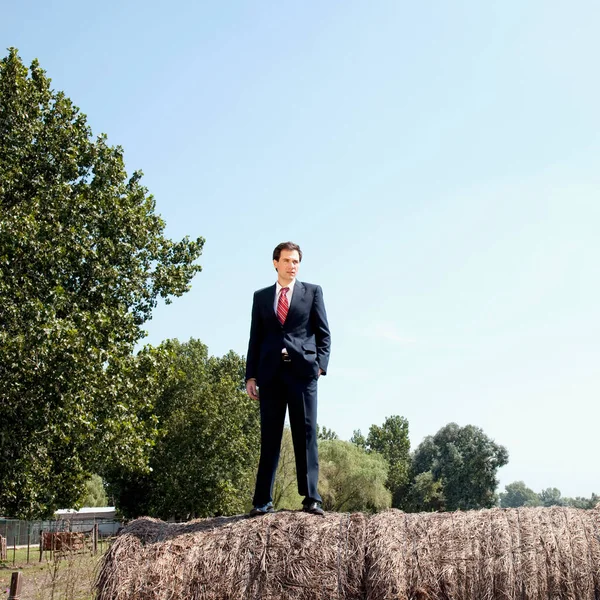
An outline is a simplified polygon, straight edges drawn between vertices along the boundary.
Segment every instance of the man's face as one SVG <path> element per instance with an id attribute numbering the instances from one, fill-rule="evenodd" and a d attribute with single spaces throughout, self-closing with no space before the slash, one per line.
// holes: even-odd
<path id="1" fill-rule="evenodd" d="M 298 250 L 284 250 L 281 251 L 279 260 L 274 260 L 273 263 L 278 274 L 278 282 L 287 284 L 294 280 L 298 272 L 300 261 Z"/>

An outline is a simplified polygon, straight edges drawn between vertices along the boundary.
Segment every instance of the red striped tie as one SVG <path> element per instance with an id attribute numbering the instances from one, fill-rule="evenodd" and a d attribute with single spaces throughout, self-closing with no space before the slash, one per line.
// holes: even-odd
<path id="1" fill-rule="evenodd" d="M 289 307 L 288 299 L 287 298 L 287 293 L 290 287 L 286 287 L 281 289 L 277 307 L 277 316 L 279 320 L 282 325 L 284 324 L 288 313 Z"/>

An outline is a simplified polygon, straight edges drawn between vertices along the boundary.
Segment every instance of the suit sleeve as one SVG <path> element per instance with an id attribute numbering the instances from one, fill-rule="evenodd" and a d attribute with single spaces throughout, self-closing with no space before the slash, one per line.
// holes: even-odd
<path id="1" fill-rule="evenodd" d="M 315 333 L 317 352 L 317 360 L 319 367 L 325 376 L 327 371 L 329 359 L 331 338 L 329 328 L 324 302 L 322 290 L 320 286 L 316 286 L 315 291 L 311 317 L 313 322 L 313 326 Z"/>
<path id="2" fill-rule="evenodd" d="M 254 295 L 252 308 L 250 334 L 248 348 L 246 363 L 246 372 L 245 379 L 257 378 L 258 366 L 260 354 L 261 333 L 259 305 L 256 292 Z"/>

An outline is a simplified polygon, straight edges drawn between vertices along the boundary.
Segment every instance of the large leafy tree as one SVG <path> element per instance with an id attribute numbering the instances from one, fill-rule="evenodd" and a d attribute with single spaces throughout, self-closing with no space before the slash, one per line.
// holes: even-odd
<path id="1" fill-rule="evenodd" d="M 365 511 L 372 512 L 390 507 L 391 495 L 386 486 L 389 465 L 381 455 L 375 452 L 368 452 L 352 443 L 340 440 L 334 435 L 322 435 L 319 441 L 319 460 L 320 464 L 319 487 L 325 509 L 332 511 Z M 285 428 L 281 448 L 281 453 L 274 488 L 274 503 L 277 509 L 298 509 L 303 499 L 298 493 L 292 436 L 289 428 Z"/>
<path id="2" fill-rule="evenodd" d="M 371 425 L 367 438 L 363 441 L 360 431 L 355 432 L 352 440 L 355 445 L 365 447 L 370 451 L 374 451 L 382 455 L 390 465 L 386 485 L 392 495 L 392 506 L 398 508 L 404 507 L 407 488 L 409 482 L 411 461 L 410 454 L 409 425 L 407 419 L 397 415 L 387 417 L 382 426 Z"/>
<path id="3" fill-rule="evenodd" d="M 553 506 L 564 506 L 566 501 L 562 497 L 561 491 L 557 488 L 547 488 L 540 491 L 539 497 L 541 504 L 546 507 Z"/>
<path id="4" fill-rule="evenodd" d="M 80 499 L 80 504 L 85 507 L 106 507 L 108 503 L 108 497 L 107 497 L 102 478 L 98 474 L 93 474 L 89 480 L 85 483 L 85 495 Z"/>
<path id="5" fill-rule="evenodd" d="M 111 469 L 104 473 L 110 484 L 109 491 L 114 496 L 118 507 L 126 516 L 133 517 L 145 514 L 162 518 L 176 518 L 183 519 L 241 512 L 249 508 L 260 446 L 260 435 L 258 405 L 246 395 L 244 383 L 245 364 L 242 358 L 231 352 L 220 358 L 209 356 L 206 346 L 194 338 L 185 344 L 172 339 L 161 346 L 170 356 L 171 371 L 155 407 L 160 435 L 151 451 L 149 472 L 120 469 Z"/>
<path id="6" fill-rule="evenodd" d="M 319 457 L 320 467 L 319 488 L 323 501 L 323 506 L 326 510 L 347 512 L 358 511 L 374 512 L 390 507 L 391 501 L 391 494 L 386 485 L 388 474 L 389 466 L 385 458 L 376 452 L 367 452 L 351 442 L 334 439 L 319 442 Z"/>
<path id="7" fill-rule="evenodd" d="M 494 507 L 497 501 L 495 491 L 498 484 L 496 477 L 497 469 L 508 463 L 508 453 L 505 447 L 497 444 L 479 428 L 471 425 L 461 427 L 453 422 L 440 429 L 434 436 L 427 436 L 416 450 L 413 457 L 413 470 L 414 476 L 424 473 L 431 472 L 432 481 L 440 482 L 443 489 L 445 510 L 463 510 Z"/>
<path id="8" fill-rule="evenodd" d="M 155 212 L 155 202 L 141 183 L 141 172 L 126 175 L 121 147 L 109 147 L 105 135 L 94 139 L 85 117 L 62 92 L 52 91 L 49 79 L 35 60 L 27 70 L 14 48 L 0 63 L 0 513 L 30 518 L 48 515 L 57 507 L 73 505 L 81 495 L 86 479 L 105 463 L 142 466 L 153 437 L 152 401 L 157 389 L 158 353 L 150 348 L 135 357 L 132 350 L 144 335 L 142 326 L 149 318 L 158 300 L 183 294 L 200 268 L 195 262 L 202 250 L 203 239 L 172 241 L 164 236 L 165 223 Z"/>
<path id="9" fill-rule="evenodd" d="M 532 507 L 539 506 L 541 502 L 539 495 L 531 489 L 527 487 L 523 481 L 517 481 L 505 486 L 505 492 L 500 493 L 500 504 L 502 508 Z"/>

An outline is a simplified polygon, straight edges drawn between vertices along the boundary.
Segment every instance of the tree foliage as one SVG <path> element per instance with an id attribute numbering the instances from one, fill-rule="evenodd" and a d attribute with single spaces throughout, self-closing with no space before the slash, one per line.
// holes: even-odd
<path id="1" fill-rule="evenodd" d="M 548 507 L 553 506 L 561 506 L 565 505 L 560 489 L 553 487 L 555 488 L 547 488 L 542 490 L 539 495 L 539 499 L 542 506 Z"/>
<path id="2" fill-rule="evenodd" d="M 541 502 L 539 495 L 525 485 L 524 481 L 517 481 L 505 486 L 505 492 L 500 493 L 500 504 L 502 508 L 531 507 L 539 506 Z"/>
<path id="3" fill-rule="evenodd" d="M 581 497 L 577 497 L 573 498 L 568 497 L 564 499 L 566 505 L 575 508 L 585 509 L 589 509 L 600 508 L 600 497 L 598 494 L 592 493 L 590 498 Z"/>
<path id="4" fill-rule="evenodd" d="M 390 507 L 391 496 L 385 485 L 388 469 L 388 465 L 384 458 L 375 452 L 369 453 L 348 442 L 342 441 L 335 437 L 322 437 L 319 441 L 319 490 L 323 499 L 324 509 L 334 511 L 362 511 L 373 512 Z M 297 492 L 297 484 L 294 454 L 291 431 L 285 427 L 282 441 L 280 458 L 274 488 L 273 499 L 276 509 L 298 509 L 303 499 Z"/>
<path id="5" fill-rule="evenodd" d="M 319 445 L 319 457 L 320 467 L 319 488 L 323 501 L 323 506 L 326 510 L 340 512 L 364 511 L 369 512 L 375 512 L 389 507 L 391 503 L 391 495 L 385 484 L 388 476 L 388 463 L 382 456 L 375 452 L 368 453 L 349 442 L 338 440 L 324 440 Z"/>
<path id="6" fill-rule="evenodd" d="M 206 346 L 193 338 L 185 344 L 172 339 L 161 346 L 170 356 L 171 374 L 154 408 L 158 419 L 159 436 L 150 456 L 150 472 L 117 469 L 107 472 L 110 492 L 115 495 L 117 506 L 125 516 L 133 517 L 145 514 L 162 518 L 175 518 L 184 519 L 242 512 L 247 509 L 251 498 L 260 445 L 259 411 L 257 403 L 246 396 L 244 382 L 245 365 L 242 358 L 231 351 L 221 358 L 209 356 Z"/>
<path id="7" fill-rule="evenodd" d="M 62 92 L 55 92 L 36 60 L 28 71 L 13 48 L 0 65 L 0 514 L 30 518 L 46 516 L 61 506 L 71 506 L 81 495 L 86 479 L 106 463 L 143 467 L 153 437 L 152 404 L 157 387 L 158 353 L 150 348 L 133 357 L 133 348 L 144 335 L 143 327 L 160 297 L 168 303 L 171 296 L 183 295 L 200 266 L 194 263 L 202 251 L 203 239 L 172 241 L 164 236 L 165 223 L 155 212 L 155 202 L 141 183 L 141 171 L 127 177 L 121 147 L 110 147 L 103 135 L 94 140 L 85 117 Z"/>
<path id="8" fill-rule="evenodd" d="M 339 439 L 337 433 L 331 429 L 329 429 L 325 426 L 321 427 L 317 424 L 317 436 L 318 440 L 332 440 Z"/>
<path id="9" fill-rule="evenodd" d="M 416 450 L 413 457 L 413 470 L 414 476 L 430 471 L 434 481 L 440 482 L 443 489 L 445 510 L 462 510 L 488 508 L 497 505 L 495 491 L 498 484 L 496 477 L 497 469 L 508 463 L 508 451 L 502 446 L 497 444 L 479 428 L 471 425 L 461 427 L 453 422 L 440 429 L 434 436 L 427 436 Z"/>
<path id="10" fill-rule="evenodd" d="M 403 507 L 406 493 L 410 478 L 410 464 L 411 466 L 409 431 L 408 421 L 403 417 L 396 415 L 386 418 L 382 426 L 372 425 L 366 439 L 366 448 L 370 451 L 374 451 L 382 455 L 390 465 L 386 485 L 392 494 L 392 506 L 398 508 Z M 356 431 L 353 437 L 355 445 L 360 446 L 362 441 L 360 431 Z"/>
<path id="11" fill-rule="evenodd" d="M 406 497 L 403 501 L 403 507 L 406 512 L 424 512 L 441 511 L 445 510 L 445 497 L 442 482 L 436 479 L 431 471 L 426 471 L 416 475 L 412 481 Z"/>
<path id="12" fill-rule="evenodd" d="M 364 450 L 368 449 L 367 448 L 367 442 L 366 438 L 362 433 L 360 429 L 352 431 L 354 432 L 350 439 L 350 442 L 355 445 Z"/>
<path id="13" fill-rule="evenodd" d="M 283 434 L 280 455 L 274 486 L 273 495 L 273 502 L 276 509 L 289 509 L 293 510 L 299 507 L 303 499 L 298 493 L 297 476 L 292 435 L 289 427 L 285 427 Z"/>
<path id="14" fill-rule="evenodd" d="M 562 496 L 561 491 L 557 488 L 547 488 L 542 490 L 539 494 L 527 487 L 523 481 L 517 481 L 505 486 L 505 492 L 500 494 L 500 504 L 503 508 L 527 506 L 563 506 L 582 509 L 594 509 L 600 501 L 600 497 L 593 492 L 590 498 L 580 497 L 571 498 Z"/>
<path id="15" fill-rule="evenodd" d="M 78 503 L 79 506 L 84 507 L 106 507 L 108 503 L 108 499 L 102 478 L 98 474 L 94 474 L 85 482 L 85 493 Z"/>

